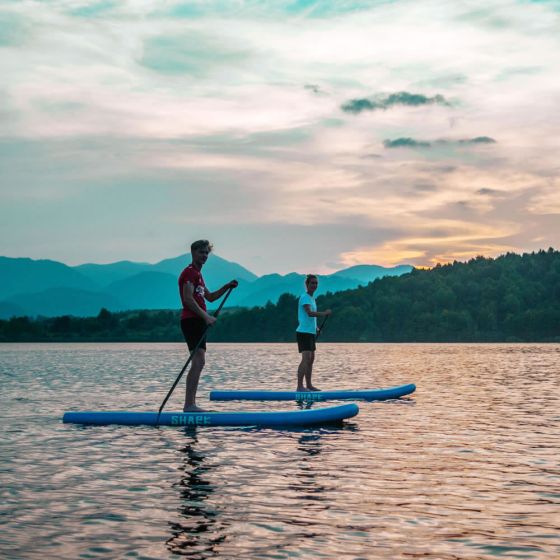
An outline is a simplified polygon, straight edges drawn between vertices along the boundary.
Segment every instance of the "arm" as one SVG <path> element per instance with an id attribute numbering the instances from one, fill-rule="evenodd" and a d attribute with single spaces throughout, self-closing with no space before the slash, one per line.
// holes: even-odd
<path id="1" fill-rule="evenodd" d="M 223 286 L 219 289 L 213 292 L 206 290 L 205 293 L 205 299 L 210 302 L 212 302 L 220 298 L 225 292 L 231 288 L 234 288 L 238 286 L 237 280 L 232 280 Z"/>
<path id="2" fill-rule="evenodd" d="M 203 319 L 208 325 L 212 325 L 217 319 L 210 315 L 200 307 L 194 298 L 194 285 L 190 282 L 187 281 L 183 286 L 183 291 L 182 296 L 183 302 L 185 306 L 199 317 Z"/>
<path id="3" fill-rule="evenodd" d="M 324 311 L 312 311 L 311 306 L 312 305 L 306 304 L 302 306 L 309 317 L 318 317 L 327 316 L 331 314 L 333 312 L 329 309 L 328 309 Z"/>

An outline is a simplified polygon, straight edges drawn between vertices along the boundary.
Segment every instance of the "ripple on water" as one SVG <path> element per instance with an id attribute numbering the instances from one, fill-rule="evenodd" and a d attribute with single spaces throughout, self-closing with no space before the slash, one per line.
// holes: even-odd
<path id="1" fill-rule="evenodd" d="M 516 558 L 555 559 L 560 557 L 560 469 L 558 465 L 559 421 L 558 369 L 560 345 L 385 345 L 321 344 L 314 375 L 323 388 L 372 388 L 415 382 L 419 388 L 413 396 L 396 401 L 362 403 L 359 416 L 337 428 L 289 430 L 215 428 L 83 427 L 60 424 L 64 409 L 156 409 L 185 361 L 185 349 L 177 344 L 43 345 L 0 346 L 4 440 L 1 448 L 0 553 L 7 558 L 171 558 L 179 555 L 195 558 L 400 558 L 465 559 Z M 298 357 L 291 344 L 240 345 L 212 344 L 200 390 L 203 402 L 209 388 L 292 388 Z M 295 403 L 207 403 L 215 410 L 295 409 Z M 181 407 L 179 388 L 167 408 Z"/>

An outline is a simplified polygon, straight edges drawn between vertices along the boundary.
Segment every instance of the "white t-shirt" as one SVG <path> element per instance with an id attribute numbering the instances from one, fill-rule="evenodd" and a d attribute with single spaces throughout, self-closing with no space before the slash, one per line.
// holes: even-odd
<path id="1" fill-rule="evenodd" d="M 317 333 L 317 322 L 316 317 L 310 317 L 304 309 L 304 305 L 310 305 L 312 312 L 317 310 L 315 299 L 306 292 L 300 296 L 298 303 L 298 318 L 299 324 L 296 330 L 298 332 L 316 335 Z"/>

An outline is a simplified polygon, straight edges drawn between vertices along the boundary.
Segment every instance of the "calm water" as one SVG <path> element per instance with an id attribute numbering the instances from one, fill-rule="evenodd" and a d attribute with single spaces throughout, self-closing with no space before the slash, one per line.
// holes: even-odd
<path id="1" fill-rule="evenodd" d="M 360 403 L 360 414 L 340 428 L 292 430 L 214 428 L 84 427 L 61 424 L 64 410 L 97 409 L 156 410 L 186 358 L 182 344 L 0 345 L 1 416 L 0 558 L 49 558 L 242 558 L 252 559 L 383 558 L 474 559 L 497 558 L 560 559 L 560 345 L 382 345 L 322 344 L 318 351 L 314 380 L 322 388 L 369 388 L 416 382 L 418 389 L 412 398 L 379 403 Z M 242 345 L 211 344 L 198 402 L 215 410 L 295 409 L 296 403 L 206 403 L 209 388 L 293 388 L 298 357 L 292 344 Z M 179 410 L 182 392 L 178 389 L 166 410 Z"/>

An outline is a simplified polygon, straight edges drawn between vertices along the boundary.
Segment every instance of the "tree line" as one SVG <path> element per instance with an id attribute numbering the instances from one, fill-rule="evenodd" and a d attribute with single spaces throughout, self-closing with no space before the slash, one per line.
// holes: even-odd
<path id="1" fill-rule="evenodd" d="M 364 287 L 318 296 L 317 301 L 319 309 L 331 308 L 333 313 L 321 334 L 321 340 L 336 342 L 506 342 L 526 341 L 545 342 L 560 342 L 560 252 L 551 249 L 521 255 L 509 253 L 495 259 L 478 257 L 466 262 L 455 262 L 426 270 L 416 269 L 405 275 L 378 279 Z M 96 317 L 82 318 L 68 316 L 35 319 L 19 317 L 0 322 L 0 341 L 183 341 L 179 326 L 179 311 L 143 311 L 112 313 L 104 309 Z M 219 342 L 294 342 L 297 319 L 297 297 L 284 293 L 276 303 L 249 309 L 225 310 L 209 332 L 209 340 Z"/>

